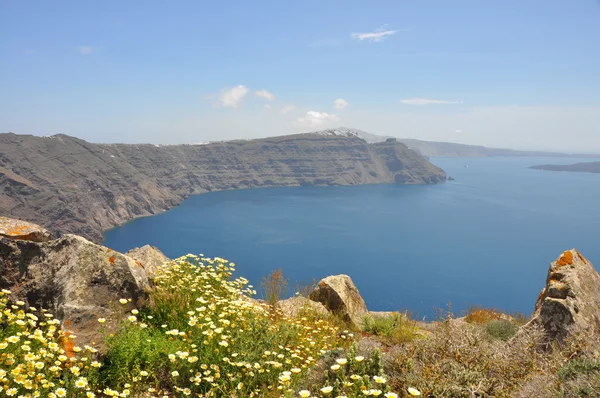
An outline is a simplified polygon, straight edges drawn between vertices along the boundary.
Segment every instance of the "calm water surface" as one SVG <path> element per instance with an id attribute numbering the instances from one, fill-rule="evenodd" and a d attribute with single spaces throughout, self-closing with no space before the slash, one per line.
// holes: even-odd
<path id="1" fill-rule="evenodd" d="M 329 275 L 343 273 L 351 276 L 371 310 L 408 310 L 418 316 L 430 319 L 450 302 L 455 313 L 460 313 L 473 304 L 499 308 L 511 312 L 531 313 L 537 295 L 544 284 L 548 266 L 563 250 L 576 247 L 594 263 L 600 264 L 600 246 L 598 236 L 600 225 L 600 174 L 550 172 L 527 169 L 530 165 L 552 163 L 575 163 L 579 159 L 511 158 L 453 159 L 431 159 L 457 180 L 437 185 L 423 186 L 377 185 L 342 187 L 312 187 L 260 189 L 217 192 L 191 197 L 178 207 L 160 215 L 136 220 L 105 233 L 105 245 L 122 252 L 146 244 L 155 245 L 171 258 L 190 253 L 224 257 L 238 264 L 236 274 L 246 277 L 257 287 L 264 275 L 280 267 L 290 279 L 290 286 Z"/>

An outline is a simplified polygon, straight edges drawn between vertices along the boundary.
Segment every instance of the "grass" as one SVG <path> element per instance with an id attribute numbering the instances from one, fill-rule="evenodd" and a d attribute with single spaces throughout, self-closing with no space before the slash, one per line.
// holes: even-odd
<path id="1" fill-rule="evenodd" d="M 393 313 L 388 315 L 369 315 L 364 317 L 363 324 L 363 331 L 369 334 L 383 338 L 389 344 L 401 344 L 410 342 L 418 336 L 418 329 L 415 321 L 410 319 L 408 314 Z"/>

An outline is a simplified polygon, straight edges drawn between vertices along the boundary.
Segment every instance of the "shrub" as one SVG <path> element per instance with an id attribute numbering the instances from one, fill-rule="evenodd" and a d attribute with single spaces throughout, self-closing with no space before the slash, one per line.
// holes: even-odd
<path id="1" fill-rule="evenodd" d="M 369 315 L 364 317 L 363 322 L 363 331 L 370 334 L 381 337 L 384 337 L 387 342 L 391 344 L 400 344 L 410 342 L 417 336 L 418 329 L 416 325 L 416 321 L 410 319 L 410 315 L 405 314 L 394 313 L 390 315 Z"/>
<path id="2" fill-rule="evenodd" d="M 271 305 L 274 306 L 281 298 L 287 294 L 288 288 L 288 284 L 289 280 L 283 277 L 282 269 L 279 269 L 272 272 L 267 276 L 263 278 L 262 286 L 264 290 L 265 298 L 266 302 Z"/>
<path id="3" fill-rule="evenodd" d="M 425 338 L 414 340 L 412 344 L 398 346 L 393 353 L 393 360 L 386 372 L 390 377 L 390 386 L 396 390 L 404 390 L 411 386 L 417 386 L 426 396 L 461 397 L 481 396 L 510 397 L 515 396 L 515 391 L 531 376 L 543 368 L 546 360 L 543 353 L 536 350 L 536 346 L 542 339 L 542 332 L 534 331 L 523 333 L 509 343 L 499 340 L 491 340 L 481 326 L 456 320 L 447 320 L 436 325 Z"/>
<path id="4" fill-rule="evenodd" d="M 507 341 L 515 335 L 519 328 L 516 324 L 510 321 L 506 320 L 492 320 L 485 326 L 485 330 L 488 336 L 492 339 L 498 339 L 503 341 Z"/>

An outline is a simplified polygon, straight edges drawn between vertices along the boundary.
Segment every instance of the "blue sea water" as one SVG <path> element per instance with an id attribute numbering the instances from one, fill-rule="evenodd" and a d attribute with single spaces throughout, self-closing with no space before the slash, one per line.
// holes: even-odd
<path id="1" fill-rule="evenodd" d="M 552 163 L 573 163 L 581 160 L 554 158 L 435 158 L 431 160 L 457 180 L 437 185 L 406 186 L 389 184 L 342 187 L 311 187 L 258 189 L 216 192 L 191 197 L 179 206 L 159 215 L 135 220 L 105 233 L 105 245 L 121 252 L 146 244 L 155 245 L 171 258 L 190 253 L 223 257 L 236 263 L 236 274 L 247 278 L 258 288 L 263 276 L 280 267 L 292 286 L 342 272 L 351 276 L 371 310 L 407 310 L 420 318 L 431 319 L 451 301 L 454 314 L 461 314 L 472 304 L 498 308 L 510 312 L 531 313 L 538 293 L 544 285 L 548 266 L 562 251 L 575 247 L 593 262 L 600 264 L 600 174 L 553 172 L 528 169 L 530 165 Z"/>

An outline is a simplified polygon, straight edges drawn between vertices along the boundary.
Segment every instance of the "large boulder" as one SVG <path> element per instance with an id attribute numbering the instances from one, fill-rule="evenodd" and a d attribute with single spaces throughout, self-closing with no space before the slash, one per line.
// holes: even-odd
<path id="1" fill-rule="evenodd" d="M 144 268 L 149 278 L 153 279 L 156 274 L 156 269 L 165 263 L 169 261 L 169 258 L 161 252 L 157 247 L 146 245 L 139 248 L 135 248 L 127 252 L 125 255 L 135 260 L 137 264 Z"/>
<path id="2" fill-rule="evenodd" d="M 329 276 L 321 280 L 310 295 L 310 299 L 321 303 L 329 310 L 338 315 L 355 327 L 362 328 L 364 317 L 368 315 L 368 311 L 365 303 L 358 290 L 351 279 L 348 275 L 336 275 L 334 276 Z"/>
<path id="3" fill-rule="evenodd" d="M 0 216 L 0 236 L 10 239 L 17 240 L 24 240 L 38 242 L 46 242 L 54 239 L 54 236 L 48 231 L 39 225 L 15 219 Z"/>
<path id="4" fill-rule="evenodd" d="M 586 334 L 590 336 L 600 336 L 600 276 L 591 263 L 575 249 L 565 251 L 556 261 L 550 265 L 545 286 L 538 298 L 533 315 L 523 328 L 541 327 L 545 332 L 549 343 L 553 342 L 564 343 L 567 338 L 574 334 Z"/>
<path id="5" fill-rule="evenodd" d="M 100 343 L 102 330 L 111 331 L 118 319 L 124 317 L 133 307 L 142 305 L 150 288 L 150 284 L 144 269 L 131 258 L 90 242 L 80 236 L 66 235 L 58 239 L 46 242 L 37 242 L 0 238 L 0 288 L 12 290 L 12 299 L 25 301 L 27 305 L 47 309 L 61 321 L 64 328 L 76 335 L 80 344 Z M 98 321 L 99 318 L 105 318 L 106 322 L 102 328 Z M 124 304 L 119 304 L 120 299 L 132 300 Z"/>

